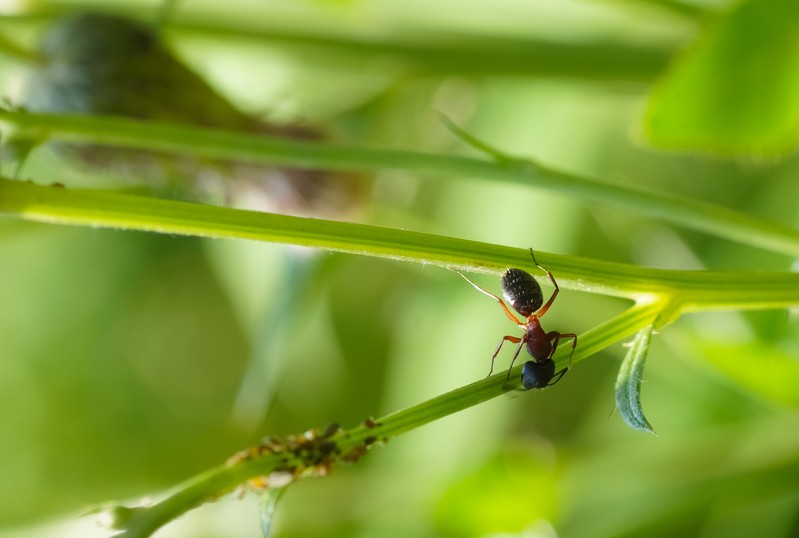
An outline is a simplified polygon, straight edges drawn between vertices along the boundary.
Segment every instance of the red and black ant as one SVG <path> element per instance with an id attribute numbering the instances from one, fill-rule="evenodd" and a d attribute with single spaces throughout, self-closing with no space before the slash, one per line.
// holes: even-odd
<path id="1" fill-rule="evenodd" d="M 489 375 L 493 372 L 494 362 L 504 343 L 508 341 L 519 344 L 514 354 L 508 374 L 510 379 L 510 371 L 522 348 L 526 346 L 528 352 L 534 360 L 525 362 L 522 372 L 522 384 L 526 389 L 543 388 L 553 385 L 559 381 L 571 367 L 573 354 L 577 343 L 577 335 L 573 333 L 545 332 L 538 321 L 548 310 L 559 293 L 559 287 L 552 273 L 537 263 L 532 247 L 530 252 L 534 262 L 550 279 L 555 289 L 547 303 L 543 305 L 543 293 L 537 281 L 528 272 L 515 268 L 509 268 L 502 277 L 501 285 L 505 299 L 509 302 L 515 311 L 526 318 L 525 322 L 520 321 L 509 309 L 502 299 L 481 287 L 462 274 L 463 278 L 479 291 L 497 300 L 507 315 L 525 333 L 521 338 L 508 335 L 503 337 L 491 358 L 491 367 Z M 556 373 L 555 364 L 552 358 L 562 338 L 571 338 L 573 342 L 568 366 Z"/>

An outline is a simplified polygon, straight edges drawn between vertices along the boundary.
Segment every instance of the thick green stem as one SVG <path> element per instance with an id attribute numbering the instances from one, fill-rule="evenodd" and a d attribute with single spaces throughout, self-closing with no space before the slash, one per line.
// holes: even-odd
<path id="1" fill-rule="evenodd" d="M 436 235 L 350 223 L 287 216 L 90 190 L 78 190 L 0 179 L 0 212 L 42 222 L 147 231 L 215 238 L 234 238 L 275 242 L 435 265 L 469 271 L 474 270 L 498 273 L 510 266 L 535 270 L 527 248 L 514 248 Z M 691 310 L 711 310 L 725 308 L 776 308 L 799 304 L 799 274 L 787 272 L 728 272 L 663 270 L 543 253 L 538 253 L 538 260 L 558 275 L 558 281 L 568 288 L 640 300 L 652 296 L 668 298 Z"/>

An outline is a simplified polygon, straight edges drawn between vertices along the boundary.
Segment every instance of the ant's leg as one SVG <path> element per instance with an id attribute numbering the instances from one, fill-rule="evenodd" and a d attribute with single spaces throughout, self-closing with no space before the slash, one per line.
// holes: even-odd
<path id="1" fill-rule="evenodd" d="M 573 333 L 561 333 L 560 338 L 572 338 L 572 348 L 569 357 L 569 363 L 567 369 L 572 367 L 572 360 L 573 354 L 576 349 L 577 341 L 577 335 Z"/>
<path id="2" fill-rule="evenodd" d="M 553 385 L 557 383 L 565 374 L 570 368 L 567 366 L 560 371 L 555 374 L 557 377 L 555 380 L 551 382 L 546 385 L 548 387 Z"/>
<path id="3" fill-rule="evenodd" d="M 538 263 L 535 257 L 534 252 L 532 248 L 530 248 L 531 257 L 538 268 L 539 268 L 547 274 L 556 290 L 560 290 L 551 272 Z"/>
<path id="4" fill-rule="evenodd" d="M 553 285 L 555 289 L 552 295 L 545 305 L 540 308 L 536 314 L 539 318 L 545 314 L 556 298 L 559 292 L 559 287 L 554 277 L 551 272 L 539 264 L 535 258 L 534 252 L 532 248 L 529 248 L 530 252 L 534 262 L 540 269 L 546 273 Z"/>
<path id="5" fill-rule="evenodd" d="M 547 386 L 551 386 L 558 382 L 572 366 L 572 360 L 573 354 L 576 348 L 577 340 L 577 335 L 573 333 L 559 333 L 554 331 L 547 334 L 547 338 L 553 340 L 552 351 L 549 358 L 553 356 L 559 342 L 562 338 L 570 338 L 573 340 L 572 345 L 572 349 L 569 358 L 569 364 L 561 370 L 555 374 L 558 377 L 552 382 L 547 384 Z"/>
<path id="6" fill-rule="evenodd" d="M 546 334 L 546 339 L 550 342 L 551 346 L 549 354 L 546 358 L 550 359 L 553 357 L 557 349 L 560 340 L 564 335 L 556 331 L 552 331 Z"/>
<path id="7" fill-rule="evenodd" d="M 488 376 L 490 376 L 493 372 L 494 363 L 496 356 L 500 353 L 501 348 L 505 341 L 510 341 L 514 343 L 518 343 L 521 342 L 521 338 L 510 336 L 509 335 L 503 337 L 491 358 L 491 367 Z M 518 349 L 516 354 L 518 355 Z"/>
<path id="8" fill-rule="evenodd" d="M 520 339 L 520 343 L 516 350 L 516 351 L 512 359 L 510 366 L 508 370 L 507 379 L 510 379 L 510 374 L 514 364 L 521 350 L 524 346 L 526 344 L 526 340 L 524 339 Z"/>
<path id="9" fill-rule="evenodd" d="M 554 355 L 558 345 L 561 339 L 566 338 L 570 338 L 573 340 L 572 345 L 572 349 L 569 358 L 569 364 L 566 368 L 570 368 L 572 364 L 572 357 L 574 352 L 576 348 L 577 340 L 577 335 L 573 333 L 560 333 L 556 331 L 553 331 L 546 334 L 547 338 L 552 344 L 551 351 L 548 357 L 551 359 Z"/>
<path id="10" fill-rule="evenodd" d="M 511 319 L 513 322 L 522 327 L 524 326 L 520 320 L 513 315 L 501 298 L 486 290 L 475 283 L 459 271 L 454 270 L 476 289 L 484 294 L 497 300 L 505 312 L 509 319 Z"/>

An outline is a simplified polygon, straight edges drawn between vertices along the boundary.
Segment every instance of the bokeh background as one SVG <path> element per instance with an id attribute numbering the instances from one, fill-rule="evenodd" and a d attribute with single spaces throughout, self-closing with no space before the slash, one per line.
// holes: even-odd
<path id="1" fill-rule="evenodd" d="M 0 233 L 0 538 L 109 536 L 82 512 L 99 503 L 155 495 L 267 436 L 295 433 L 336 422 L 348 426 L 416 403 L 483 377 L 499 337 L 515 330 L 495 304 L 452 273 L 436 268 L 266 244 L 39 225 L 2 218 Z M 726 3 L 694 4 L 652 0 L 532 1 L 232 0 L 178 1 L 163 36 L 179 57 L 240 109 L 271 122 L 316 125 L 335 138 L 368 146 L 475 155 L 440 124 L 439 111 L 499 149 L 562 169 L 706 200 L 786 224 L 797 225 L 797 159 L 726 158 L 654 149 L 643 140 L 641 121 L 648 94 L 669 63 L 727 9 Z M 279 504 L 273 537 L 501 537 L 799 537 L 799 441 L 796 318 L 787 311 L 705 314 L 686 317 L 653 339 L 642 400 L 658 437 L 631 430 L 614 414 L 613 383 L 624 349 L 619 345 L 582 362 L 554 389 L 498 399 L 408 433 L 351 467 L 337 468 L 331 477 L 292 485 Z M 438 180 L 386 169 L 370 177 L 368 196 L 351 220 L 564 254 L 667 268 L 789 270 L 792 259 L 544 191 L 462 178 Z M 9 41 L 33 50 L 43 29 L 62 11 L 100 7 L 155 21 L 161 2 L 5 2 L 0 31 Z M 258 498 L 228 498 L 191 512 L 158 533 L 165 538 L 259 537 Z M 621 301 L 564 290 L 545 320 L 549 329 L 583 332 L 625 308 Z M 69 164 L 47 148 L 34 151 L 22 177 L 74 186 L 130 188 L 130 179 Z M 0 54 L 0 91 L 12 103 L 24 100 L 26 64 Z M 488 60 L 468 51 L 523 51 L 548 50 L 540 61 L 499 54 Z M 498 279 L 480 277 L 480 284 L 498 293 Z M 438 58 L 436 46 L 456 51 Z M 605 46 L 619 49 L 603 60 Z"/>

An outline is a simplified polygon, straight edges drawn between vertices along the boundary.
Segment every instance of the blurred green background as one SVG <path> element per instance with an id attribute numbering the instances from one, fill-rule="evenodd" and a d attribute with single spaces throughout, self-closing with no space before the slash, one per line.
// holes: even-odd
<path id="1" fill-rule="evenodd" d="M 516 331 L 497 307 L 454 274 L 440 269 L 273 245 L 38 225 L 3 218 L 0 229 L 0 538 L 108 536 L 82 510 L 99 503 L 156 494 L 268 435 L 284 435 L 335 422 L 348 426 L 416 403 L 483 377 L 500 336 Z M 475 155 L 442 126 L 435 112 L 444 112 L 470 132 L 500 149 L 564 169 L 706 200 L 774 221 L 797 225 L 797 158 L 722 158 L 652 149 L 641 138 L 646 97 L 675 55 L 724 15 L 725 3 L 694 5 L 668 1 L 536 1 L 228 0 L 179 1 L 163 36 L 183 60 L 241 109 L 276 122 L 301 122 L 322 127 L 336 138 L 369 146 Z M 324 480 L 309 480 L 291 487 L 279 505 L 273 537 L 486 537 L 799 537 L 799 441 L 796 316 L 786 311 L 692 315 L 654 337 L 643 390 L 645 410 L 659 437 L 635 432 L 614 415 L 613 382 L 624 350 L 620 345 L 581 363 L 554 389 L 501 398 L 408 433 Z M 357 221 L 552 252 L 666 268 L 789 270 L 794 260 L 546 192 L 464 178 L 430 181 L 410 173 L 387 170 L 376 174 Z M 6 38 L 31 50 L 57 11 L 91 7 L 129 10 L 143 20 L 155 20 L 160 2 L 16 2 L 4 2 L 0 30 Z M 227 499 L 189 513 L 156 536 L 202 538 L 259 536 L 257 498 Z M 564 290 L 545 320 L 548 329 L 581 333 L 623 309 L 624 302 Z M 34 152 L 22 176 L 72 186 L 120 186 L 120 179 L 70 166 L 46 149 Z M 0 55 L 0 86 L 11 103 L 22 100 L 26 65 Z M 499 280 L 481 277 L 479 283 L 498 293 Z"/>

